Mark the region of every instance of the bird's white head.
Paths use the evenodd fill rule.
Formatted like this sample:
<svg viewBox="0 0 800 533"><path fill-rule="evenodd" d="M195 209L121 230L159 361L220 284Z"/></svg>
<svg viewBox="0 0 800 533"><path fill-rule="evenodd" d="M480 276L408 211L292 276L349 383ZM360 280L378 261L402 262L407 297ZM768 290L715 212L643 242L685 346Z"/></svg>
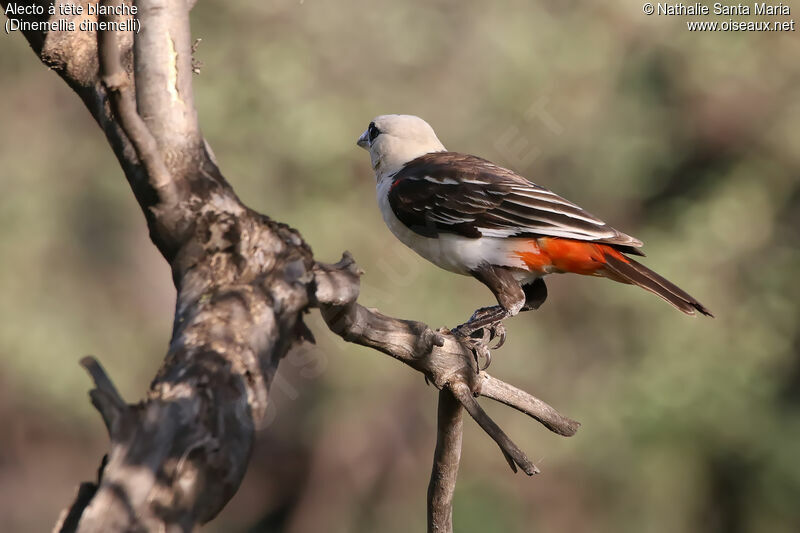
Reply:
<svg viewBox="0 0 800 533"><path fill-rule="evenodd" d="M417 116L392 114L378 116L371 121L368 127L358 139L357 144L370 152L372 165L378 181L397 172L408 162L427 153L438 152L446 150L429 124Z"/></svg>

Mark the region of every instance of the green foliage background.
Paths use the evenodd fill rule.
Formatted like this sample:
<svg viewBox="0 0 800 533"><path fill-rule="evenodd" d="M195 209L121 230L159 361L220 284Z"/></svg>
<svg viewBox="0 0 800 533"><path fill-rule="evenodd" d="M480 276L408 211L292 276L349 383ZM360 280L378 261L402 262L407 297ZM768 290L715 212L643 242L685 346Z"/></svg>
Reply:
<svg viewBox="0 0 800 533"><path fill-rule="evenodd" d="M393 112L418 114L430 121L447 147L492 159L565 196L646 242L647 264L691 292L717 314L716 320L687 318L646 292L592 278L549 277L550 299L542 309L508 321L509 341L495 356L491 372L533 392L584 424L575 438L558 438L522 415L484 402L491 414L544 470L533 479L511 474L493 443L469 420L454 513L458 532L794 532L800 530L800 86L800 41L796 33L689 33L682 17L645 17L638 2L418 1L250 2L199 2L193 13L193 33L202 40L197 56L205 64L195 86L200 121L225 173L245 203L301 230L319 260L335 261L348 248L366 271L362 301L387 313L440 325L459 323L492 297L476 282L437 270L395 241L379 218L367 155L353 144L372 116ZM72 497L78 480L90 479L106 446L105 433L85 394L90 384L76 363L87 352L98 356L130 402L142 396L167 347L174 295L167 267L149 242L144 221L103 137L70 89L38 62L19 34L0 37L0 405L0 521L8 531L46 531ZM302 348L281 364L269 426L261 435L244 486L208 531L423 531L425 492L435 434L435 390L387 357L339 342L312 316L318 346Z"/></svg>

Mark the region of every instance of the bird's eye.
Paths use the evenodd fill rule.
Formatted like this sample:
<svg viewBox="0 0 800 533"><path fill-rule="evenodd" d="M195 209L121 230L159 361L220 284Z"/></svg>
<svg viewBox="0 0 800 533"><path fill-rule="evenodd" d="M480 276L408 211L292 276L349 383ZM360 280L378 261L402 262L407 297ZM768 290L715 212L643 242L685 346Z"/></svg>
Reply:
<svg viewBox="0 0 800 533"><path fill-rule="evenodd" d="M382 133L375 125L374 122L371 122L368 127L368 139L370 143L372 143L376 137Z"/></svg>

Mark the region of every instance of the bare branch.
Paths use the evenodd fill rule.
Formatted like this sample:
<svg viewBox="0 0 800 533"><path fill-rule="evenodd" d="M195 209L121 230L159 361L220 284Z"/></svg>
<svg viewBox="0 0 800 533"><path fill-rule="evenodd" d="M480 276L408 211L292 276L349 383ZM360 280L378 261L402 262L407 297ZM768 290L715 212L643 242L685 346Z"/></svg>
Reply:
<svg viewBox="0 0 800 533"><path fill-rule="evenodd" d="M560 414L551 406L539 399L526 392L483 372L481 376L480 395L498 401L527 414L541 423L551 431L564 436L573 436L581 424Z"/></svg>
<svg viewBox="0 0 800 533"><path fill-rule="evenodd" d="M180 180L184 174L193 172L198 162L205 158L203 142L194 105L192 82L192 42L188 10L185 1L159 0L141 0L137 2L141 29L134 42L134 69L136 81L136 100L139 111L156 141L165 159L166 166Z"/></svg>
<svg viewBox="0 0 800 533"><path fill-rule="evenodd" d="M451 342L447 343L446 336L440 332L436 332L420 322L395 319L361 306L356 302L359 292L359 278L362 272L355 263L347 251L336 265L316 263L314 267L315 291L312 296L331 330L349 341L379 350L427 374L429 379L439 383L439 387L449 379L448 371L464 371L468 374L474 374L474 360L470 352L451 335L447 335ZM427 357L434 348L441 348L441 353L449 355L448 362L435 369L440 360Z"/></svg>
<svg viewBox="0 0 800 533"><path fill-rule="evenodd" d="M438 408L437 439L431 476L427 494L428 526L428 533L452 533L453 527L452 521L453 499L461 454L461 449L463 433L463 411L460 404L449 389L442 389L439 393Z"/></svg>
<svg viewBox="0 0 800 533"><path fill-rule="evenodd" d="M574 434L575 422L558 414L552 407L528 394L483 373L479 373L471 345L466 339L452 335L448 330L434 331L423 323L392 318L357 304L360 270L347 252L336 265L318 264L314 265L315 291L313 299L330 329L346 340L381 351L423 373L440 390L449 389L471 416L499 446L514 472L518 465L530 476L539 470L483 410L473 397L484 394L481 387L487 383L490 396L533 416L552 431L567 436Z"/></svg>
<svg viewBox="0 0 800 533"><path fill-rule="evenodd" d="M498 445L512 470L516 473L518 465L528 475L539 473L538 469L517 446L485 412L475 400L470 390L462 383L457 383L450 387L454 395L461 403L471 416Z"/></svg>
<svg viewBox="0 0 800 533"><path fill-rule="evenodd" d="M98 48L101 80L109 93L113 114L133 146L139 160L144 165L146 173L162 204L171 212L177 204L179 200L176 184L163 160L156 140L137 112L135 97L129 78L122 66L117 38L117 32L108 30L98 32ZM115 19L114 15L101 15L100 20L107 23ZM106 0L101 4L105 7L118 2Z"/></svg>

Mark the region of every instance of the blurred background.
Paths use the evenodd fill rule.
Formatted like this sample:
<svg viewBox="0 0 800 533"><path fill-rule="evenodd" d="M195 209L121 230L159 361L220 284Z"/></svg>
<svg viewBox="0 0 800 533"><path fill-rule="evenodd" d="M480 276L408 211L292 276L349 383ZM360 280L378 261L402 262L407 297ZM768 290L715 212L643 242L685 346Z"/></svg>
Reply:
<svg viewBox="0 0 800 533"><path fill-rule="evenodd" d="M797 33L689 33L684 17L644 16L638 2L423 0L199 2L192 16L203 68L194 85L201 124L226 176L247 204L300 230L320 260L335 261L348 249L366 271L361 302L395 316L414 318L436 326L458 324L493 298L479 283L438 270L403 247L385 228L378 212L368 157L354 142L375 114L412 113L428 119L448 148L487 157L565 196L645 242L645 263L689 291L715 312L717 319L690 319L645 291L579 275L548 277L550 299L539 311L508 320L509 342L495 354L491 372L539 396L584 425L573 438L558 437L523 415L485 400L482 405L543 470L536 478L511 473L493 442L468 418L466 422L463 458L455 500L455 527L458 532L800 532L800 41ZM105 140L76 96L32 55L21 34L0 36L0 456L0 522L6 532L48 531L82 480L92 479L107 444L105 431L86 394L91 382L77 364L86 353L98 356L129 402L142 397L166 350L175 298L168 267L150 244L142 215ZM206 532L404 532L425 530L425 494L435 438L436 390L390 358L340 341L311 313L318 345L301 347L280 365L267 428L260 434L246 479L235 497Z"/></svg>

